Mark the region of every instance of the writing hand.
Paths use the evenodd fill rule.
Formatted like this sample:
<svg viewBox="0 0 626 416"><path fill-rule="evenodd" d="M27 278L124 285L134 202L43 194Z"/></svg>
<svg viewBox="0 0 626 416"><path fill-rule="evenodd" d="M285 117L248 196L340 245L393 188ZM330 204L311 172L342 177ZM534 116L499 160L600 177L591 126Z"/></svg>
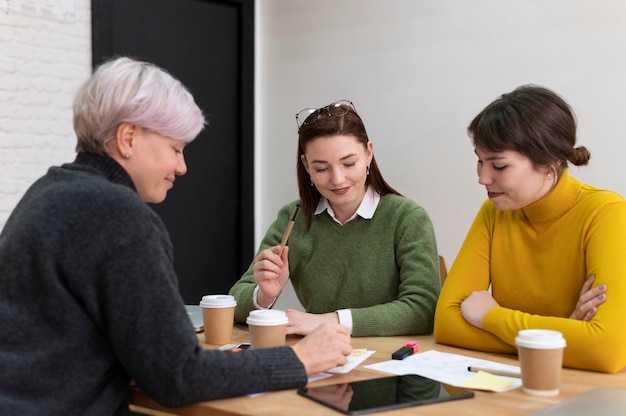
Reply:
<svg viewBox="0 0 626 416"><path fill-rule="evenodd" d="M597 307L606 301L606 292L607 288L606 285L600 285L594 288L591 288L595 280L595 276L591 275L582 286L578 302L574 310L570 316L570 319L580 320L586 322L590 321L597 314Z"/></svg>
<svg viewBox="0 0 626 416"><path fill-rule="evenodd" d="M316 374L347 363L347 357L352 353L351 338L345 326L338 324L325 323L320 325L310 334L305 337L292 347L300 360L303 364L308 375Z"/></svg>

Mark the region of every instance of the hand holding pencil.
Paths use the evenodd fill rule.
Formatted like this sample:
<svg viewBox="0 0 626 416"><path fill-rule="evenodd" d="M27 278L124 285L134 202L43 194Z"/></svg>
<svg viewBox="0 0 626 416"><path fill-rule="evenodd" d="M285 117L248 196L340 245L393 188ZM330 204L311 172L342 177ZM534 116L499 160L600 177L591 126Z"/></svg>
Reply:
<svg viewBox="0 0 626 416"><path fill-rule="evenodd" d="M267 307L272 304L275 299L280 293L286 284L289 278L288 249L287 243L301 205L297 203L291 215L287 226L279 245L262 251L255 260L254 271L254 278L259 287L259 291L257 295L257 301L260 306Z"/></svg>

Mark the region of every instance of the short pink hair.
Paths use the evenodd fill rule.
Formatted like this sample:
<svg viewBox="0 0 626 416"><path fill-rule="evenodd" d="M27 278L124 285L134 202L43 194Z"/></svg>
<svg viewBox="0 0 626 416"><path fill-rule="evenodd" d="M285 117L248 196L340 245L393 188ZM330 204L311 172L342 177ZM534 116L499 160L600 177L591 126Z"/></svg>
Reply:
<svg viewBox="0 0 626 416"><path fill-rule="evenodd" d="M126 57L120 57L108 61L99 66L79 90L74 100L74 129L77 136L76 151L86 151L94 153L106 153L105 143L114 138L117 127L124 121L172 138L188 142L192 141L204 128L205 118L187 88L165 70L151 63L139 61Z"/></svg>

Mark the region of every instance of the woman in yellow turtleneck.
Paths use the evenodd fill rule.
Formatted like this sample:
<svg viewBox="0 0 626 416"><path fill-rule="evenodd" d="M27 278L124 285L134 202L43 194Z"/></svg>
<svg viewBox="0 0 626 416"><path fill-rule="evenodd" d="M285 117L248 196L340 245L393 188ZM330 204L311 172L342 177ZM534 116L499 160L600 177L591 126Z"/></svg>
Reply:
<svg viewBox="0 0 626 416"><path fill-rule="evenodd" d="M510 353L516 353L514 340L519 330L530 328L554 329L562 332L567 342L564 354L564 366L611 373L626 367L626 201L618 194L584 184L568 175L568 161L577 166L587 164L591 154L584 146L576 147L576 123L569 105L552 91L536 86L522 86L494 101L475 117L468 128L478 159L479 184L486 186L488 198L480 209L444 284L436 309L434 335L438 342L472 349Z"/></svg>

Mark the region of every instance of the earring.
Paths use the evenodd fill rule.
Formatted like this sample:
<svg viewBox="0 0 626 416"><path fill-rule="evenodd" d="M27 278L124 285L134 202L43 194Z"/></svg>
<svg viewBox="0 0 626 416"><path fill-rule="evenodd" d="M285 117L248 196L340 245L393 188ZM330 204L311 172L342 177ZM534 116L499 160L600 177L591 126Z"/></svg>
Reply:
<svg viewBox="0 0 626 416"><path fill-rule="evenodd" d="M366 175L368 176L370 172L370 168L369 164L366 168Z"/></svg>
<svg viewBox="0 0 626 416"><path fill-rule="evenodd" d="M313 181L312 180L311 178L310 181L310 186L313 187L314 185Z"/></svg>
<svg viewBox="0 0 626 416"><path fill-rule="evenodd" d="M130 152L126 152L124 155L124 158L129 159L131 157L131 153Z"/></svg>
<svg viewBox="0 0 626 416"><path fill-rule="evenodd" d="M551 175L549 172L547 175L547 180L550 181L551 179Z"/></svg>

